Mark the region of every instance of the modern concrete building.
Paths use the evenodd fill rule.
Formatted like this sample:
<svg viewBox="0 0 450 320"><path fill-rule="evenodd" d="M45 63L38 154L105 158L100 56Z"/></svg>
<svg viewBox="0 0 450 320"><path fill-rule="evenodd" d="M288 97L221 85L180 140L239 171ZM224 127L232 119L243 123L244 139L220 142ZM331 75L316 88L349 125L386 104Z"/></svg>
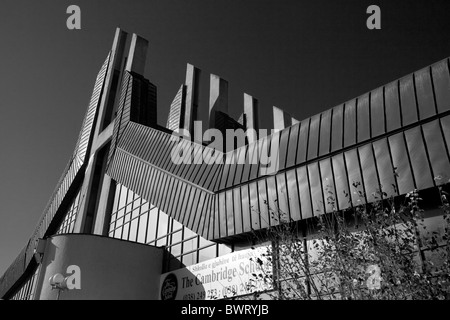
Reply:
<svg viewBox="0 0 450 320"><path fill-rule="evenodd" d="M343 210L364 202L374 202L376 189L382 186L387 196L401 197L413 189L425 190L427 204L426 223L430 230L440 230L436 187L450 179L450 85L449 60L445 59L321 113L298 122L279 109L274 109L276 133L263 137L249 136L245 144L224 152L216 150L212 155L213 160L242 159L242 161L215 161L210 164L197 160L210 148L204 143L174 137L173 131L182 128L192 133L193 123L197 118L199 70L188 63L185 79L172 102L166 127L157 124L156 87L143 76L148 42L134 33L127 47L127 32L117 29L112 48L100 70L74 152L35 230L14 262L0 279L0 297L4 299L208 299L225 296L223 292L213 292L225 282L245 281L256 267L248 258L256 254L250 234L280 224L270 213L270 208L279 207L293 223L302 223L334 209L326 200L329 189L335 194L337 210ZM258 129L257 100L246 93L243 99L244 113L239 123L227 115L227 82L219 77L211 75L209 127ZM174 163L172 151L180 146L193 148L183 158L192 157L192 162ZM53 290L49 279L59 274L66 278L70 290ZM269 165L257 160L269 151L276 170L269 170ZM361 199L352 191L355 180L361 183L356 189L364 195ZM423 257L427 256L427 248L421 248Z"/></svg>

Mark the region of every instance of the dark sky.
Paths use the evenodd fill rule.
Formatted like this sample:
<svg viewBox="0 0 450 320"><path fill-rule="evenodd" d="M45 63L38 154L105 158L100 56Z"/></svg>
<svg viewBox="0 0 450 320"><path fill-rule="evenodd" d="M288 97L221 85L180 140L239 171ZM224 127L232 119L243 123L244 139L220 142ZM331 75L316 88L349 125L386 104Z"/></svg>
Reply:
<svg viewBox="0 0 450 320"><path fill-rule="evenodd" d="M29 239L58 180L73 151L97 73L111 46L116 26L138 34L149 40L148 60L145 76L158 87L159 124L165 124L169 105L184 79L186 63L191 63L203 70L203 82L207 83L211 72L229 81L231 115L237 117L242 107L242 96L245 91L259 99L265 124L269 123L273 104L284 109L300 120L337 105L444 58L450 55L450 1L423 0L419 1L275 1L257 0L121 1L40 1L2 0L0 8L0 275L6 269ZM71 3L81 7L81 30L67 30L66 25L66 9ZM381 7L381 30L367 30L366 25L366 9L372 3ZM207 84L200 100L200 108L207 108Z"/></svg>

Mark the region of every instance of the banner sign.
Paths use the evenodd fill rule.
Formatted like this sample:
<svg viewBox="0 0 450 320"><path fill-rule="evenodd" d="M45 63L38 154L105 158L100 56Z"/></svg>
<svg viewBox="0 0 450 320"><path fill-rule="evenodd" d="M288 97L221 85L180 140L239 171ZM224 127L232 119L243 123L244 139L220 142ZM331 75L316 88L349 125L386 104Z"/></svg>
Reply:
<svg viewBox="0 0 450 320"><path fill-rule="evenodd" d="M267 247L257 247L257 248L238 251L194 265L163 274L160 281L160 300L210 300L227 298L244 295L259 291L271 290L273 288L270 278L272 274L272 270L270 262L263 256L267 251Z"/></svg>

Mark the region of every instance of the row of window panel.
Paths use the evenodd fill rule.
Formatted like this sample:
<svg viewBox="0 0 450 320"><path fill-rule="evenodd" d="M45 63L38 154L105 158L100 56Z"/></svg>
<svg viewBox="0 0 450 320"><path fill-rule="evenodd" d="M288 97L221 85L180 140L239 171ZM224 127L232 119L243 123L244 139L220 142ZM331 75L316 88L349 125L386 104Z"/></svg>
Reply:
<svg viewBox="0 0 450 320"><path fill-rule="evenodd" d="M193 143L187 140L175 140L170 134L151 128L146 127L132 122L127 128L127 131L119 145L119 147L148 162L156 166L201 186L208 189L214 189L215 180L210 178L220 169L221 165L215 164L209 165L201 161L205 150L212 150L197 143ZM179 150L183 162L178 164L173 161L171 156L174 151ZM224 155L220 152L215 152L212 157L213 160ZM180 151L182 150L188 150L189 147L192 153ZM184 163L190 157L192 163ZM199 164L195 163L199 160Z"/></svg>
<svg viewBox="0 0 450 320"><path fill-rule="evenodd" d="M272 141L279 141L279 146L277 159L279 170L299 164L369 139L446 111L450 110L450 79L448 69L448 59L446 59L375 90L362 96L330 109L283 130L279 133L261 139L256 143L237 149L229 157L235 159L247 159L245 164L232 164L224 166L221 180L220 189L228 188L240 183L255 179L264 174L264 166L250 160L266 155Z"/></svg>
<svg viewBox="0 0 450 320"><path fill-rule="evenodd" d="M156 204L160 209L173 215L174 218L192 230L198 230L203 231L204 217L210 204L212 195L205 191L174 177L173 177L162 171L154 168L119 149L118 149L113 163L108 173L112 178L119 182L132 187L138 194L142 194L147 199L151 199L152 203Z"/></svg>
<svg viewBox="0 0 450 320"><path fill-rule="evenodd" d="M450 172L450 164L447 150L450 142L450 116L427 123L328 158L244 185L218 193L214 216L218 221L214 237L225 237L278 224L282 218L297 220L308 218L314 215L339 210L380 199L380 189L388 195L404 194L414 189L425 189L435 185L435 177L443 177L442 181L448 181Z"/></svg>
<svg viewBox="0 0 450 320"><path fill-rule="evenodd" d="M155 207L150 210L143 210L143 204L136 209L142 209L136 217L132 217L132 212L136 212L130 204L135 203L141 197L119 183L116 188L116 192L114 202L114 209L111 218L110 231L109 236L126 240L157 245L169 246L172 254L175 255L181 254L181 247L183 247L183 252L198 250L202 248L212 246L212 242L206 240L187 228L177 221L171 218L162 211ZM129 207L133 210L124 214L119 214L122 211ZM120 205L123 201L123 205L122 209L118 209ZM199 255L199 259L202 259L202 255Z"/></svg>
<svg viewBox="0 0 450 320"><path fill-rule="evenodd" d="M174 217L185 225L199 231L214 237L224 237L276 224L278 218L271 210L276 202L284 212L289 211L290 218L295 219L304 218L336 208L341 209L376 199L379 186L390 195L396 193L404 194L415 188L424 189L434 185L434 177L441 175L448 175L449 163L447 154L449 133L449 117L445 117L373 142L320 161L261 180L220 193L208 202L207 196L201 195L203 191L177 179L155 170L146 173L140 184L145 185L144 181L154 181L149 198L158 203L162 203L162 208L176 213ZM127 159L128 165L134 174L126 175L127 169L122 173L126 180L135 179L145 169L133 158ZM154 176L157 180L146 180L147 174ZM178 195L177 200L166 193L169 189L172 195ZM206 212L210 205L214 207L214 212ZM396 167L398 177L393 173Z"/></svg>

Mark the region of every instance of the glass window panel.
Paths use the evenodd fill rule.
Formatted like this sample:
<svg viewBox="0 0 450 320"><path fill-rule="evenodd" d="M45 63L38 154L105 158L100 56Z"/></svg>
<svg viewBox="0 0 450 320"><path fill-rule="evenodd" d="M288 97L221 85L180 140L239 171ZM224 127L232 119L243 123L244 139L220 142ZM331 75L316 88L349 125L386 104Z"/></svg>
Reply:
<svg viewBox="0 0 450 320"><path fill-rule="evenodd" d="M146 243L152 241L156 239L156 231L158 215L158 211L156 208L152 210L149 213L148 231Z"/></svg>
<svg viewBox="0 0 450 320"><path fill-rule="evenodd" d="M205 239L206 238L200 237L200 242L199 247L204 247L209 245L214 244L213 242Z"/></svg>
<svg viewBox="0 0 450 320"><path fill-rule="evenodd" d="M435 92L437 106L438 108L438 112L442 112L450 109L450 79L448 67L447 59L446 59L434 64L431 66L432 72L433 81Z"/></svg>
<svg viewBox="0 0 450 320"><path fill-rule="evenodd" d="M431 82L430 67L428 67L418 71L414 73L415 79L416 91L419 109L419 115L420 119L424 119L436 114L436 108L435 110L433 91Z"/></svg>
<svg viewBox="0 0 450 320"><path fill-rule="evenodd" d="M288 168L295 165L297 152L298 143L298 139L300 128L300 123L297 123L291 127L288 146L289 146L287 152L286 167Z"/></svg>
<svg viewBox="0 0 450 320"><path fill-rule="evenodd" d="M220 189L224 189L226 186L226 184L229 172L231 165L230 166L232 155L232 153L230 152L224 155L223 173L220 179Z"/></svg>
<svg viewBox="0 0 450 320"><path fill-rule="evenodd" d="M186 212L182 221L183 224L187 226L190 225L190 221L194 220L193 214L195 217L196 210L194 206L193 208L194 201L197 191L197 189L193 187L190 187L189 197L185 197L184 206Z"/></svg>
<svg viewBox="0 0 450 320"><path fill-rule="evenodd" d="M332 174L330 157L319 162L321 177L323 191L323 195L325 206L326 212L332 212L337 210L337 198L336 191L334 187L333 175Z"/></svg>
<svg viewBox="0 0 450 320"><path fill-rule="evenodd" d="M161 238L156 241L156 246L167 246L167 236L166 236L162 238Z"/></svg>
<svg viewBox="0 0 450 320"><path fill-rule="evenodd" d="M242 203L241 196L241 192L239 187L232 189L233 196L234 214L235 225L234 223L235 230L235 234L239 234L242 233L243 228L243 224L242 209L241 210Z"/></svg>
<svg viewBox="0 0 450 320"><path fill-rule="evenodd" d="M401 123L400 116L400 109L398 91L398 81L395 81L385 86L385 101L386 123L386 131L388 132L396 129L400 127Z"/></svg>
<svg viewBox="0 0 450 320"><path fill-rule="evenodd" d="M128 189L127 204L131 204L133 200L134 196L134 195L133 191L132 191Z"/></svg>
<svg viewBox="0 0 450 320"><path fill-rule="evenodd" d="M379 185L372 148L371 143L362 147L358 148L360 159L361 167L363 178L365 191L367 199L370 203L380 199L379 189Z"/></svg>
<svg viewBox="0 0 450 320"><path fill-rule="evenodd" d="M386 193L387 197L392 197L390 196L396 195L396 183L393 171L393 168L389 151L389 150L386 138L375 142L373 144L375 155L379 176L382 191Z"/></svg>
<svg viewBox="0 0 450 320"><path fill-rule="evenodd" d="M269 221L268 201L267 196L267 192L265 180L260 180L257 182L258 186L258 194L260 214L261 228L265 228L270 226Z"/></svg>
<svg viewBox="0 0 450 320"><path fill-rule="evenodd" d="M142 202L142 198L139 197L138 199L134 200L133 204L133 208L136 208L140 206Z"/></svg>
<svg viewBox="0 0 450 320"><path fill-rule="evenodd" d="M430 169L426 153L424 146L421 131L419 126L414 128L406 131L405 134L406 139L408 148L417 188L419 189L423 189L434 186L433 180L433 176Z"/></svg>
<svg viewBox="0 0 450 320"><path fill-rule="evenodd" d="M353 205L357 206L358 205L365 203L364 188L362 187L363 183L361 175L360 166L357 155L356 148L345 153L345 158L350 188L350 192Z"/></svg>
<svg viewBox="0 0 450 320"><path fill-rule="evenodd" d="M132 211L132 218L134 218L138 216L139 216L140 212L140 207L137 208Z"/></svg>
<svg viewBox="0 0 450 320"><path fill-rule="evenodd" d="M183 198L187 196L186 193L186 183L180 181L179 185L180 191L179 193L177 192L179 195L178 199L175 199L176 205L175 214L174 218L179 221L182 214L182 209L183 211L182 204Z"/></svg>
<svg viewBox="0 0 450 320"><path fill-rule="evenodd" d="M130 221L131 219L131 213L129 213L125 215L124 219L124 223L126 223Z"/></svg>
<svg viewBox="0 0 450 320"><path fill-rule="evenodd" d="M390 148L394 167L396 168L397 178L397 182L399 190L399 194L405 194L411 191L415 188L411 170L408 159L407 152L404 140L403 133L399 133L388 138Z"/></svg>
<svg viewBox="0 0 450 320"><path fill-rule="evenodd" d="M69 229L69 233L73 233L74 229L75 221L72 221L70 224Z"/></svg>
<svg viewBox="0 0 450 320"><path fill-rule="evenodd" d="M129 232L130 223L126 223L126 225L125 223L123 227L122 238L124 240L128 240Z"/></svg>
<svg viewBox="0 0 450 320"><path fill-rule="evenodd" d="M137 237L137 233L139 218L132 220L130 226L129 240L132 241L136 241Z"/></svg>
<svg viewBox="0 0 450 320"><path fill-rule="evenodd" d="M233 206L233 197L232 190L229 190L225 192L225 195L226 203L225 210L220 214L224 214L226 218L227 224L228 235L232 235L235 234L234 227L235 221Z"/></svg>
<svg viewBox="0 0 450 320"><path fill-rule="evenodd" d="M125 210L125 214L131 213L132 211L132 205L130 204L126 206Z"/></svg>
<svg viewBox="0 0 450 320"><path fill-rule="evenodd" d="M157 192L160 191L160 180L162 175L161 171L157 170L155 170L155 174L154 175L151 179L152 183L150 183L149 199L153 199L152 200L153 202L155 198L156 199Z"/></svg>
<svg viewBox="0 0 450 320"><path fill-rule="evenodd" d="M123 208L126 204L127 189L123 186L120 187L120 192L119 203L118 208Z"/></svg>
<svg viewBox="0 0 450 320"><path fill-rule="evenodd" d="M201 145L197 144L194 144L193 149L193 153L192 164L189 168L186 175L186 179L192 181L193 181L194 177L194 172L198 171L199 167L202 162L203 149Z"/></svg>
<svg viewBox="0 0 450 320"><path fill-rule="evenodd" d="M115 222L117 218L117 214L115 213L111 215L111 223L114 223Z"/></svg>
<svg viewBox="0 0 450 320"><path fill-rule="evenodd" d="M242 175L242 182L244 182L248 181L252 164L257 162L252 162L254 150L255 150L256 143L251 143L248 147L248 149L247 154L245 159L245 163Z"/></svg>
<svg viewBox="0 0 450 320"><path fill-rule="evenodd" d="M344 115L344 147L346 147L352 145L356 143L356 100L354 99L345 104Z"/></svg>
<svg viewBox="0 0 450 320"><path fill-rule="evenodd" d="M316 115L311 118L309 135L308 146L308 160L317 157L318 153L319 135L319 131L320 121L321 115L319 114L317 115Z"/></svg>
<svg viewBox="0 0 450 320"><path fill-rule="evenodd" d="M200 198L199 196L195 217L195 218L191 227L190 225L190 229L195 230L199 233L202 233L204 224L204 218L206 215L208 211L208 203L210 196L211 195L208 195L204 192L200 192Z"/></svg>
<svg viewBox="0 0 450 320"><path fill-rule="evenodd" d="M178 244L174 245L170 247L170 251L173 256L179 256L181 253L181 244Z"/></svg>
<svg viewBox="0 0 450 320"><path fill-rule="evenodd" d="M289 215L292 220L296 221L301 220L300 206L299 197L298 184L297 182L295 170L290 170L286 172L287 188L287 192L289 207Z"/></svg>
<svg viewBox="0 0 450 320"><path fill-rule="evenodd" d="M212 245L212 246L199 250L199 263L205 261L212 259L216 257L216 245Z"/></svg>
<svg viewBox="0 0 450 320"><path fill-rule="evenodd" d="M159 181L157 185L157 189L156 195L154 199L154 202L158 204L158 205L161 210L166 209L162 207L162 206L164 198L163 193L166 192L167 177L169 177L164 173L161 174L161 178Z"/></svg>
<svg viewBox="0 0 450 320"><path fill-rule="evenodd" d="M196 233L192 231L188 228L185 227L184 230L184 239L188 239L192 237L197 236L197 234Z"/></svg>
<svg viewBox="0 0 450 320"><path fill-rule="evenodd" d="M278 214L279 204L277 198L277 193L275 181L275 176L271 176L266 179L267 191L267 197L269 213L270 224L271 226L280 224L279 223L279 219Z"/></svg>
<svg viewBox="0 0 450 320"><path fill-rule="evenodd" d="M219 193L218 201L219 209L219 217L218 217L220 225L219 229L221 238L222 236L227 236L227 222L226 205L226 201L225 192L220 192L222 193Z"/></svg>
<svg viewBox="0 0 450 320"><path fill-rule="evenodd" d="M342 153L332 157L332 162L334 177L336 188L336 195L337 199L338 209L341 210L351 207L351 201L348 182L343 154Z"/></svg>
<svg viewBox="0 0 450 320"><path fill-rule="evenodd" d="M222 244L220 244L218 245L219 251L219 256L220 256L231 253L232 251L232 249L226 245Z"/></svg>
<svg viewBox="0 0 450 320"><path fill-rule="evenodd" d="M144 201L141 207L141 213L143 213L149 210L149 202L145 201L145 203Z"/></svg>
<svg viewBox="0 0 450 320"><path fill-rule="evenodd" d="M171 243L172 244L174 244L182 241L182 233L180 229L179 231L177 231L172 234Z"/></svg>
<svg viewBox="0 0 450 320"><path fill-rule="evenodd" d="M280 135L279 136L280 140L279 141L279 146L278 165L278 170L281 170L285 168L288 150L289 136L291 131L291 127L285 128L287 129L282 130Z"/></svg>
<svg viewBox="0 0 450 320"><path fill-rule="evenodd" d="M164 212L160 211L159 214L158 231L157 230L158 234L157 236L158 238L160 237L167 234L168 232L168 217Z"/></svg>
<svg viewBox="0 0 450 320"><path fill-rule="evenodd" d="M119 218L123 217L124 213L125 213L125 209L120 209L118 213L117 214L117 218Z"/></svg>
<svg viewBox="0 0 450 320"><path fill-rule="evenodd" d="M139 227L137 237L137 241L141 243L145 243L146 241L147 222L148 218L148 213L144 213L146 214L142 214L139 218Z"/></svg>
<svg viewBox="0 0 450 320"><path fill-rule="evenodd" d="M247 146L240 148L237 153L237 167L235 176L233 184L236 185L240 184L245 163L246 158Z"/></svg>
<svg viewBox="0 0 450 320"><path fill-rule="evenodd" d="M270 164L269 161L270 151L270 147L272 140L272 135L269 136L263 139L260 151L260 163L258 175L259 177L269 174L266 172L268 172L267 168Z"/></svg>
<svg viewBox="0 0 450 320"><path fill-rule="evenodd" d="M383 97L383 86L372 91L370 97L370 103L371 123L371 127L372 137L378 136L384 133L385 131L384 125L385 121L385 115Z"/></svg>
<svg viewBox="0 0 450 320"><path fill-rule="evenodd" d="M122 218L118 218L116 221L116 228L122 225L124 221L124 220L123 216Z"/></svg>
<svg viewBox="0 0 450 320"><path fill-rule="evenodd" d="M242 205L242 210L243 228L243 232L246 232L251 231L251 217L250 204L248 191L248 187L247 185L243 185L240 189L241 189Z"/></svg>
<svg viewBox="0 0 450 320"><path fill-rule="evenodd" d="M183 256L182 261L182 262L185 266L189 266L197 263L197 251L190 253Z"/></svg>
<svg viewBox="0 0 450 320"><path fill-rule="evenodd" d="M423 130L427 148L433 170L433 174L435 178L439 176L442 178L435 180L438 185L444 183L450 179L450 165L440 127L438 120L436 120L423 125Z"/></svg>
<svg viewBox="0 0 450 320"><path fill-rule="evenodd" d="M255 142L255 146L253 154L251 161L250 175L249 180L252 180L258 177L259 171L259 167L263 142L268 138L265 137L260 139Z"/></svg>
<svg viewBox="0 0 450 320"><path fill-rule="evenodd" d="M331 117L332 109L330 109L322 113L322 115L320 127L320 143L319 156L324 155L329 153L330 147L330 141L331 135L330 137L331 129Z"/></svg>
<svg viewBox="0 0 450 320"><path fill-rule="evenodd" d="M260 229L260 212L258 200L258 192L256 182L254 182L249 184L249 192L250 206L251 216L252 228L258 230L256 229Z"/></svg>
<svg viewBox="0 0 450 320"><path fill-rule="evenodd" d="M417 111L415 97L413 82L413 76L412 74L400 79L400 96L402 115L403 123L402 121L403 126L410 124L417 121Z"/></svg>
<svg viewBox="0 0 450 320"><path fill-rule="evenodd" d="M369 98L369 94L366 94L358 98L357 103L357 124L358 138L358 142L364 141L370 138L370 127Z"/></svg>
<svg viewBox="0 0 450 320"><path fill-rule="evenodd" d="M174 232L178 230L181 230L183 226L182 224L175 220L173 220L172 231L174 231Z"/></svg>
<svg viewBox="0 0 450 320"><path fill-rule="evenodd" d="M306 167L307 166L303 166L297 169L298 184L299 188L300 198L301 211L302 219L305 219L313 216L311 202L310 189Z"/></svg>
<svg viewBox="0 0 450 320"><path fill-rule="evenodd" d="M219 218L219 197L214 197L214 203L213 207L214 209L214 213L215 214L211 213L211 218L214 220L210 220L208 233L208 237L212 238L221 236L221 234L224 234L223 227L221 229L220 222L221 222Z"/></svg>
<svg viewBox="0 0 450 320"><path fill-rule="evenodd" d="M339 105L339 106L334 107L332 114L332 126L331 131L332 129L331 140L331 151L335 151L340 149L342 148L343 136L343 111L344 107L343 105Z"/></svg>
<svg viewBox="0 0 450 320"><path fill-rule="evenodd" d="M190 251L198 249L197 248L198 241L196 236L193 239L187 240L183 242L183 253L186 253Z"/></svg>
<svg viewBox="0 0 450 320"><path fill-rule="evenodd" d="M300 164L306 160L306 156L308 141L309 130L309 126L310 118L309 118L302 121L301 120L300 128L300 132L298 140L298 146L297 151L296 164Z"/></svg>
<svg viewBox="0 0 450 320"><path fill-rule="evenodd" d="M450 149L450 116L446 116L446 117L440 119L445 140L446 141L447 149Z"/></svg>
<svg viewBox="0 0 450 320"><path fill-rule="evenodd" d="M235 150L228 153L231 155L230 160L231 161L229 165L228 163L229 169L228 175L226 178L226 187L228 188L232 186L235 178L235 176L237 169L237 150Z"/></svg>
<svg viewBox="0 0 450 320"><path fill-rule="evenodd" d="M278 201L275 203L275 207L279 206L280 214L283 213L282 215L283 221L289 222L290 220L290 216L288 202L288 192L286 186L286 178L285 173L281 173L276 176L276 184L277 190L275 190L277 197Z"/></svg>
<svg viewBox="0 0 450 320"><path fill-rule="evenodd" d="M320 180L319 170L317 162L308 165L308 171L310 183L311 191L311 196L313 211L313 215L316 216L324 213L324 205L322 193L322 188Z"/></svg>

